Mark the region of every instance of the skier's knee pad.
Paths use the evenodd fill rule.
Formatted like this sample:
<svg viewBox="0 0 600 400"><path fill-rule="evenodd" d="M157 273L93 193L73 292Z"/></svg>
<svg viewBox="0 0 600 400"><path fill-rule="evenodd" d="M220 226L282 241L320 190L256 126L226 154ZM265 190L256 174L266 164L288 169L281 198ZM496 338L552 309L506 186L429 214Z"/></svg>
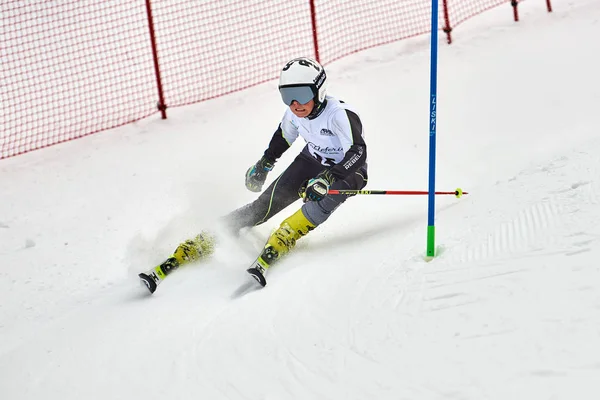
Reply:
<svg viewBox="0 0 600 400"><path fill-rule="evenodd" d="M337 199L333 196L327 196L318 202L308 202L303 205L302 209L306 216L309 221L316 226L321 224L326 221L333 212L345 201L346 197L342 199Z"/></svg>
<svg viewBox="0 0 600 400"><path fill-rule="evenodd" d="M352 195L328 195L318 202L306 202L302 208L307 218L316 226L317 226L326 221L333 212ZM334 182L330 189L341 190L358 190L363 188L366 184L366 172L362 170L362 169L343 180Z"/></svg>

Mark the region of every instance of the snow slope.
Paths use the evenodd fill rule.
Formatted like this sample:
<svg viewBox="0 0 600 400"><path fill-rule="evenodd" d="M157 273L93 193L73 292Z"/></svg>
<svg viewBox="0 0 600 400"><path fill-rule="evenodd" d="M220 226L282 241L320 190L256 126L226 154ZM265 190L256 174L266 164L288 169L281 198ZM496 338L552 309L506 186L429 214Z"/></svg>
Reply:
<svg viewBox="0 0 600 400"><path fill-rule="evenodd" d="M541 2L531 0L520 4L521 22L511 23L503 6L461 25L453 46L440 45L437 189L452 190L459 186L471 193L463 198L437 198L437 258L426 264L426 197L356 196L299 244L296 252L271 271L267 288L232 301L231 297L271 229L300 205L296 204L246 235L241 243L221 243L212 262L183 269L169 277L152 297L139 295L135 274L161 261L180 241L211 225L215 218L256 198L242 186L245 169L259 158L284 111L274 82L198 105L171 110L168 121L153 119L0 162L0 397L4 399L407 399L600 399L600 140L594 119L600 102L600 58L592 48L600 32L600 5L596 0L553 1L555 12L547 15ZM427 190L429 39L422 37L355 54L328 66L330 93L353 104L363 116L369 148L369 189ZM298 142L277 164L275 174L282 171L301 148Z"/></svg>

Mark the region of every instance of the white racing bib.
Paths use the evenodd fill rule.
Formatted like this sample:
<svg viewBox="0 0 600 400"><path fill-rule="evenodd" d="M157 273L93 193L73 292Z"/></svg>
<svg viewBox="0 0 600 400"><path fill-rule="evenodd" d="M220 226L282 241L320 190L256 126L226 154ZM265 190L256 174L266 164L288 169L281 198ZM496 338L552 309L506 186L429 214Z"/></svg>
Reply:
<svg viewBox="0 0 600 400"><path fill-rule="evenodd" d="M327 96L327 103L325 108L318 117L314 119L300 118L296 117L289 108L285 112L281 124L283 136L290 146L300 135L307 144L307 148L311 156L325 166L332 166L339 163L344 157L345 153L349 150L353 143L353 139L351 125L347 115L346 110L357 113L346 105L333 97Z"/></svg>

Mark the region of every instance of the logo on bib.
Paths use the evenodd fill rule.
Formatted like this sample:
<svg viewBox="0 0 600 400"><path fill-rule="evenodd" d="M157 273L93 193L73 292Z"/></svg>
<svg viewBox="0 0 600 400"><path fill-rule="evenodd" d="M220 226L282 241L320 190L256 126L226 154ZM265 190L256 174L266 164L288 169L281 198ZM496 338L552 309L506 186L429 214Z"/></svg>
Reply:
<svg viewBox="0 0 600 400"><path fill-rule="evenodd" d="M320 134L323 136L334 136L334 133L328 129L324 128L322 130L321 128Z"/></svg>

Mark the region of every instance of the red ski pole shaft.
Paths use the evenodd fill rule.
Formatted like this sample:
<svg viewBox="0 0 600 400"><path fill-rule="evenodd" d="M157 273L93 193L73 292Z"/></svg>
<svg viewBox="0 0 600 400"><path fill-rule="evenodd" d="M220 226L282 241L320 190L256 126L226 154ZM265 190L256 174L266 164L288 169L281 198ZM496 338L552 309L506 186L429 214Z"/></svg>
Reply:
<svg viewBox="0 0 600 400"><path fill-rule="evenodd" d="M384 195L426 195L430 192L426 191L406 191L384 190L329 190L328 194L338 195L342 194L351 195L371 195L375 194ZM460 188L453 191L436 191L434 195L453 195L459 198L464 194L468 194L468 192L463 192Z"/></svg>

